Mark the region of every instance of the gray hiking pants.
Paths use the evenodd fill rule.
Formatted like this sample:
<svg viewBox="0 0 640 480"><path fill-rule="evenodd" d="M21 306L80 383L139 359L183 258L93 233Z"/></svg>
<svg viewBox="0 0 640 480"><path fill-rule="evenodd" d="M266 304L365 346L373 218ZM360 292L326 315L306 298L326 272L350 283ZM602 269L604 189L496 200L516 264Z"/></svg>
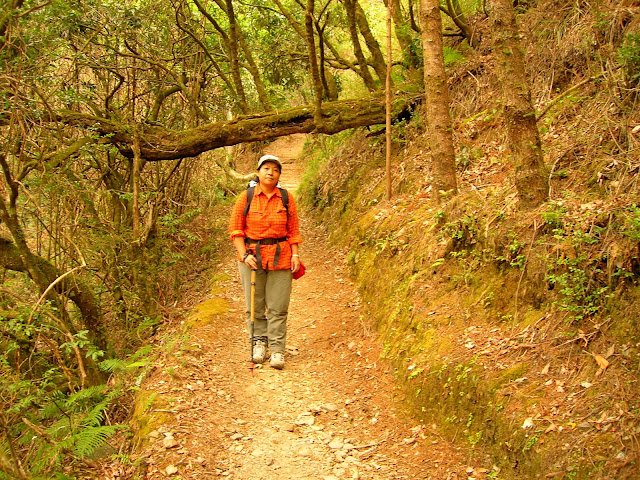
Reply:
<svg viewBox="0 0 640 480"><path fill-rule="evenodd" d="M268 343L271 353L285 353L288 311L292 284L292 272L287 269L285 270L258 271L256 275L254 332L254 340L261 338L268 339ZM242 262L238 262L240 277L245 297L247 323L250 332L251 324L251 269Z"/></svg>

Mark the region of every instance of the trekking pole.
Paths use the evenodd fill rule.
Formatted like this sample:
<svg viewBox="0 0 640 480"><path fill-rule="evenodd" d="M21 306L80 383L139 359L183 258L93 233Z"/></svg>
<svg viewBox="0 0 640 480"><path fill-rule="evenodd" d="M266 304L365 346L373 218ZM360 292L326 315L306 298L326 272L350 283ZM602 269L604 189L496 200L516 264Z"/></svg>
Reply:
<svg viewBox="0 0 640 480"><path fill-rule="evenodd" d="M250 306L250 369L253 376L254 372L254 367L255 365L253 359L254 332L255 312L255 299L256 277L256 270L252 269L251 274L251 283Z"/></svg>

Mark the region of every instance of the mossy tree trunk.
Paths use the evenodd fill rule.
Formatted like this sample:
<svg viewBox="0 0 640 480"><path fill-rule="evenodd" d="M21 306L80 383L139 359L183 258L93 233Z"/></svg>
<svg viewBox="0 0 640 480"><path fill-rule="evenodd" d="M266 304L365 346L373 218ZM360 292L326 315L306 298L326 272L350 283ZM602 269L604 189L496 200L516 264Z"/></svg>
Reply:
<svg viewBox="0 0 640 480"><path fill-rule="evenodd" d="M517 189L520 207L526 209L535 208L547 200L549 196L548 170L544 163L540 137L536 122L536 115L532 104L529 81L526 74L524 56L520 42L515 12L511 0L492 0L493 10L491 15L493 33L496 37L496 52L499 62L498 74L502 86L504 102L504 110L508 137L511 148L515 170L515 184Z"/></svg>
<svg viewBox="0 0 640 480"><path fill-rule="evenodd" d="M404 15L401 7L400 0L384 0L385 5L390 5L393 19L395 36L405 57L404 60L405 67L410 70L417 70L420 64L420 58L414 45L414 41L417 36L418 29L413 20L413 3L409 1L408 18Z"/></svg>
<svg viewBox="0 0 640 480"><path fill-rule="evenodd" d="M386 77L386 63L382 52L380 46L370 28L366 15L359 2L356 0L354 1L355 11L355 16L358 28L364 39L368 49L370 51L372 60L371 63L381 83Z"/></svg>
<svg viewBox="0 0 640 480"><path fill-rule="evenodd" d="M235 12L232 5L231 0L226 0L226 4L223 0L215 0L219 7L225 12L229 19L230 25L230 34L232 42L235 38L236 45L240 47L246 61L245 67L252 77L260 103L265 111L271 111L273 108L269 100L266 88L261 78L259 68L255 61L254 56L246 41L245 36L236 19ZM239 53L236 46L236 55L239 59Z"/></svg>
<svg viewBox="0 0 640 480"><path fill-rule="evenodd" d="M226 0L227 15L229 20L229 35L230 57L230 66L232 75L238 96L237 101L243 113L248 113L249 110L247 104L246 97L240 71L240 67L238 55L238 43L237 26L234 12L232 2L231 0Z"/></svg>
<svg viewBox="0 0 640 480"><path fill-rule="evenodd" d="M457 184L455 166L455 155L449 107L450 103L449 98L447 80L444 64L442 36L442 25L439 0L421 0L422 38L424 57L425 113L425 120L427 124L427 134L431 151L433 166L433 185L435 198L440 201L443 196L453 195L457 194Z"/></svg>
<svg viewBox="0 0 640 480"><path fill-rule="evenodd" d="M368 63L363 53L358 34L356 15L356 0L342 0L345 10L347 18L348 28L352 43L354 56L356 57L360 72L360 75L364 81L365 85L369 90L371 92L378 88L369 70Z"/></svg>
<svg viewBox="0 0 640 480"><path fill-rule="evenodd" d="M319 129L323 122L322 115L322 95L323 89L316 51L314 31L314 8L315 4L314 0L307 0L305 16L305 28L307 49L311 74L314 92L314 120Z"/></svg>
<svg viewBox="0 0 640 480"><path fill-rule="evenodd" d="M172 160L197 156L204 152L221 147L272 139L297 133L317 133L334 134L348 129L385 123L385 108L384 93L380 92L365 98L322 103L323 120L321 125L316 124L313 107L303 106L281 111L243 117L229 121L213 123L179 131L170 130L160 126L144 125L140 134L140 154L146 161ZM134 127L114 120L68 111L62 111L47 119L51 121L58 121L64 124L88 129L97 134L104 136L100 141L114 144L125 157L133 158L132 144ZM413 108L422 101L422 95L418 94L397 95L393 102L392 114L393 118Z"/></svg>

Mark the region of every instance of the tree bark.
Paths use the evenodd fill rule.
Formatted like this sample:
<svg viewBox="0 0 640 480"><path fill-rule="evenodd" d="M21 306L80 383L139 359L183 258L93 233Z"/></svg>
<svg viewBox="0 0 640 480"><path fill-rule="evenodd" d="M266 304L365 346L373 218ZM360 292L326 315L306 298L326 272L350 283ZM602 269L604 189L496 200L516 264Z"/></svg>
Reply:
<svg viewBox="0 0 640 480"><path fill-rule="evenodd" d="M386 77L386 63L379 44L371 31L365 14L358 0L355 0L355 16L358 27L372 56L372 65L381 83Z"/></svg>
<svg viewBox="0 0 640 480"><path fill-rule="evenodd" d="M407 20L403 15L400 5L400 0L384 0L385 5L390 4L395 28L395 35L401 50L405 56L404 62L407 69L417 69L419 65L419 59L416 53L416 49L412 47L413 38L410 32L413 30L410 27L411 19Z"/></svg>
<svg viewBox="0 0 640 480"><path fill-rule="evenodd" d="M83 282L77 275L71 275L57 283L54 288L57 293L66 295L78 308L83 318L84 326L89 332L89 337L99 349L106 351L108 346L98 300L95 297L90 287ZM0 237L0 266L9 270L26 273L30 275L33 268L29 269L23 260L24 257L15 243ZM47 286L55 281L61 274L54 266L45 259L34 254L30 254L30 261L41 273L41 282ZM78 332L73 326L67 323L64 325L73 333ZM41 292L45 290L39 285Z"/></svg>
<svg viewBox="0 0 640 480"><path fill-rule="evenodd" d="M322 118L322 94L323 88L318 63L315 46L314 25L313 19L314 17L314 0L307 0L305 16L305 28L307 48L313 87L315 95L314 98L314 118L317 128L322 128L323 119Z"/></svg>
<svg viewBox="0 0 640 480"><path fill-rule="evenodd" d="M497 38L496 51L500 64L498 73L503 91L505 120L507 125L507 133L512 152L515 170L515 184L517 189L520 207L526 209L535 208L547 200L549 195L548 171L543 158L541 142L531 99L530 87L525 68L524 54L521 48L515 13L511 0L493 0L492 25L494 34Z"/></svg>
<svg viewBox="0 0 640 480"><path fill-rule="evenodd" d="M356 0L342 0L345 10L348 24L348 28L353 46L354 54L359 65L360 75L363 79L366 87L371 92L377 89L375 82L368 69L368 65L360 44L356 20L355 5Z"/></svg>
<svg viewBox="0 0 640 480"><path fill-rule="evenodd" d="M229 21L229 39L231 71L238 96L237 100L239 106L243 113L248 113L248 108L246 100L246 96L241 77L238 56L238 40L236 20L232 4L232 0L226 0L227 14Z"/></svg>
<svg viewBox="0 0 640 480"><path fill-rule="evenodd" d="M251 75L254 82L260 103L265 111L269 111L273 110L265 87L260 76L259 68L255 62L252 52L247 44L242 31L235 20L235 14L230 0L226 0L226 4L221 0L215 0L218 5L229 17L230 23L234 28L232 32L232 38L235 36L237 44L242 50L247 63L246 68ZM233 15L233 24L231 22L231 15ZM237 50L236 55L238 56Z"/></svg>
<svg viewBox="0 0 640 480"><path fill-rule="evenodd" d="M334 45L328 39L323 37L322 41L323 45L327 47L333 56L332 60L325 57L327 62L333 62L335 68L349 69L359 76L361 76L361 70L353 63L342 57ZM273 0L278 7L278 8L301 38L307 38L304 30L287 9L283 5L279 0ZM332 85L328 85L330 90Z"/></svg>
<svg viewBox="0 0 640 480"><path fill-rule="evenodd" d="M171 160L192 157L213 149L248 142L263 141L297 133L315 133L334 134L348 129L385 123L385 104L383 92L366 98L323 103L323 122L321 126L316 125L314 117L314 108L307 106L298 107L275 113L268 113L242 117L234 120L204 125L181 131L174 131L158 126L146 125L140 133L140 147L141 157L148 161ZM65 110L49 118L50 121L58 121L64 124L90 129L94 132L104 136L102 142L109 142L117 146L124 156L132 159L133 127L112 120ZM394 119L407 110L411 110L422 101L422 94L408 94L396 97L393 103L392 115Z"/></svg>
<svg viewBox="0 0 640 480"><path fill-rule="evenodd" d="M442 11L446 13L460 30L464 38L466 38L470 46L474 48L478 46L480 40L475 33L475 29L470 26L466 17L463 13L458 0L446 0L446 7L441 7Z"/></svg>
<svg viewBox="0 0 640 480"><path fill-rule="evenodd" d="M445 196L457 194L457 186L455 164L455 155L449 107L450 103L449 98L447 80L444 64L442 37L442 24L440 11L439 0L421 0L422 34L424 61L425 113L429 143L431 150L433 165L433 185L435 198L439 201Z"/></svg>

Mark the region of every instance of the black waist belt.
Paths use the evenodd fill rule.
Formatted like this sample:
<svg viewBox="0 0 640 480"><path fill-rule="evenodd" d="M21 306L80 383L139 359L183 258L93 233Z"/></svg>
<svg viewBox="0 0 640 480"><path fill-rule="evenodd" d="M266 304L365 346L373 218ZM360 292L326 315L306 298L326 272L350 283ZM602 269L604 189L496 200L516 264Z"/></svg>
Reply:
<svg viewBox="0 0 640 480"><path fill-rule="evenodd" d="M256 259L258 267L258 270L263 270L262 266L262 262L260 249L260 245L277 245L273 266L277 266L279 259L281 249L279 243L287 240L287 237L282 237L280 238L270 238L255 240L256 239L245 238L245 244L248 245L255 244L256 255Z"/></svg>

